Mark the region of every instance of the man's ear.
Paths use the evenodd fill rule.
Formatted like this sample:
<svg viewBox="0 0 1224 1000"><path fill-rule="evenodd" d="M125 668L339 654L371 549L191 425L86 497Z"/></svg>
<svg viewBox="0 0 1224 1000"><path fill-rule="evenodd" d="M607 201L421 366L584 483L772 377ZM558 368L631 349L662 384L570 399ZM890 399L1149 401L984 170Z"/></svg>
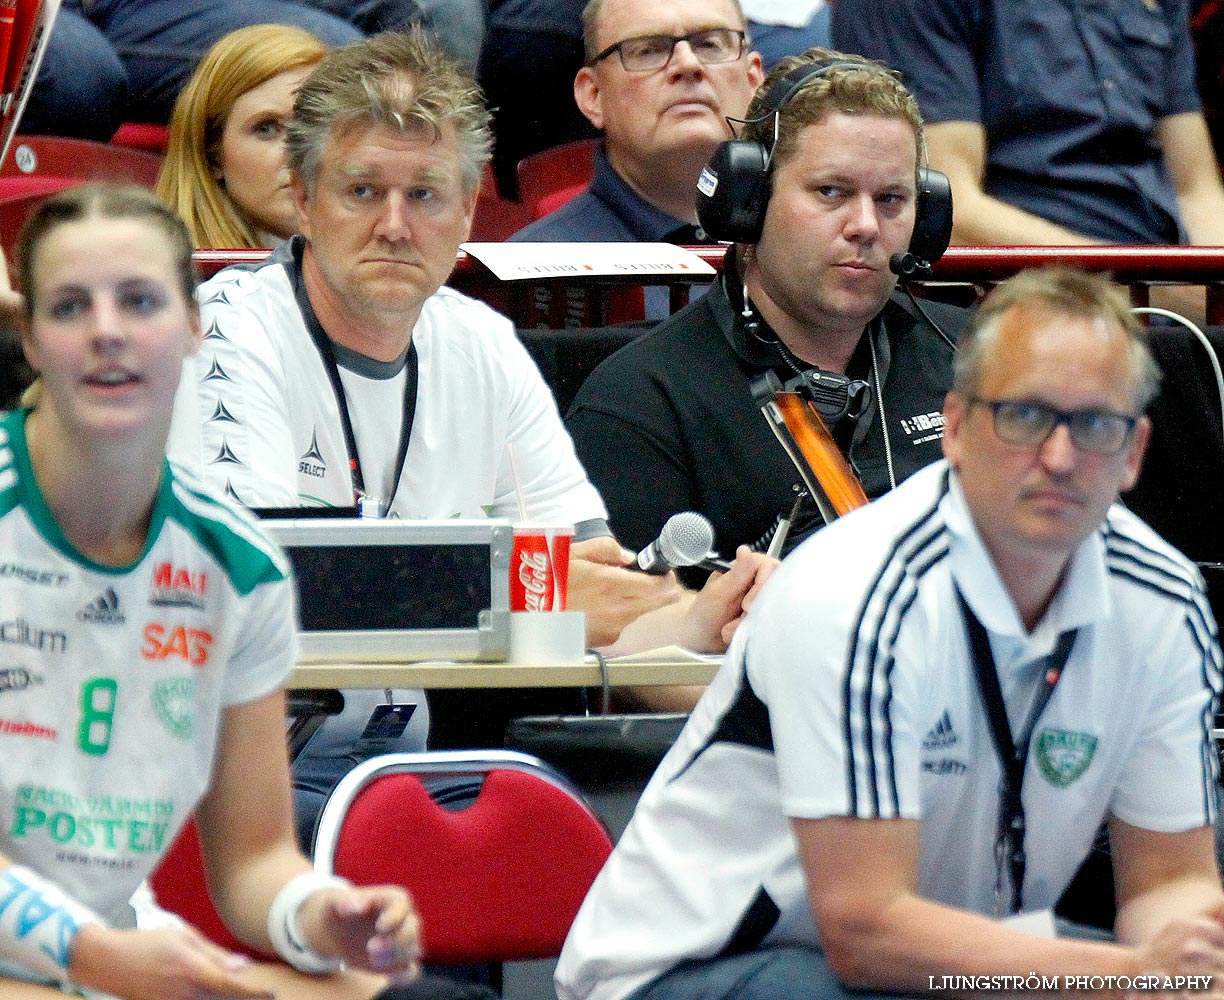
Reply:
<svg viewBox="0 0 1224 1000"><path fill-rule="evenodd" d="M747 58L749 79L754 89L759 89L765 78L765 74L761 56L759 52L753 51L749 53Z"/></svg>
<svg viewBox="0 0 1224 1000"><path fill-rule="evenodd" d="M482 181L477 183L472 192L467 198L467 202L465 206L465 218L466 222L463 243L469 239L476 209L481 190Z"/></svg>
<svg viewBox="0 0 1224 1000"><path fill-rule="evenodd" d="M602 96L600 84L593 68L584 66L577 73L574 82L574 96L577 107L596 129L603 130L604 118L602 107Z"/></svg>

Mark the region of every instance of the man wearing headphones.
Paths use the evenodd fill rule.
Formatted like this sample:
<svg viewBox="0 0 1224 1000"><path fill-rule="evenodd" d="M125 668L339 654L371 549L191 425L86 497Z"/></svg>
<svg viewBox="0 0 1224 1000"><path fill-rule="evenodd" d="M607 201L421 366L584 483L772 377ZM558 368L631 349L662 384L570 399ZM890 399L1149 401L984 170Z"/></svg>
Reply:
<svg viewBox="0 0 1224 1000"><path fill-rule="evenodd" d="M722 144L699 182L699 213L711 235L735 242L724 273L711 292L604 362L585 382L568 416L567 425L586 469L604 497L616 535L632 547L648 543L676 511L697 510L712 519L720 552L761 542L779 517L792 511L800 476L753 401L750 384L755 377L772 372L784 383L814 379L834 402L826 419L870 498L877 496L940 456L942 400L951 383L951 342L968 318L962 310L930 303L922 306L947 336L941 336L914 303L895 293L898 280L889 263L909 265L913 256L933 263L947 246L952 206L939 176L922 170L922 126L916 102L884 65L817 49L781 61L752 102L742 140ZM823 522L808 502L792 543Z"/></svg>

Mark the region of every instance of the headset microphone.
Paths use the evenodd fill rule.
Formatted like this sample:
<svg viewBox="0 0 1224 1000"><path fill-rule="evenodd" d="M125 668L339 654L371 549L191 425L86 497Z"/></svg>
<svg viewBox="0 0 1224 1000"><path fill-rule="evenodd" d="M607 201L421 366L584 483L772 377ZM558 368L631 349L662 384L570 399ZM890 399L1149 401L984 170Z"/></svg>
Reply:
<svg viewBox="0 0 1224 1000"><path fill-rule="evenodd" d="M889 267L892 273L905 280L917 277L924 277L930 275L932 270L931 264L908 251L891 255L889 259Z"/></svg>

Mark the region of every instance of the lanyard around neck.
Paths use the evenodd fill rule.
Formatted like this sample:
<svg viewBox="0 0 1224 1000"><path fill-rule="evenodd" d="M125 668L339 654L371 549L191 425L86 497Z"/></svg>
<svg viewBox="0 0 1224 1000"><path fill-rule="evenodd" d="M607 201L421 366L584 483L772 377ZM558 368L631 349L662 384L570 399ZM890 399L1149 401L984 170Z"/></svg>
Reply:
<svg viewBox="0 0 1224 1000"><path fill-rule="evenodd" d="M337 403L349 463L354 502L360 510L366 490L355 434L333 344L319 322L307 295L300 262L296 261L290 270L295 298L303 317L304 323L320 355ZM405 362L404 397L396 459L391 480L391 495L381 499L383 513L389 511L402 474L415 415L419 374L419 365L416 344L412 341Z"/></svg>
<svg viewBox="0 0 1224 1000"><path fill-rule="evenodd" d="M1001 916L1004 870L1008 872L1011 882L1011 913L1022 910L1026 858L1024 844L1026 825L1022 791L1030 744L1036 724L1054 692L1068 661L1078 630L1070 629L1060 634L1053 650L1043 665L1042 682L1024 725L1017 738L1013 737L987 632L957 587L957 597L966 629L979 694L985 711L1001 770L999 815L995 847L996 873L995 899L997 915Z"/></svg>

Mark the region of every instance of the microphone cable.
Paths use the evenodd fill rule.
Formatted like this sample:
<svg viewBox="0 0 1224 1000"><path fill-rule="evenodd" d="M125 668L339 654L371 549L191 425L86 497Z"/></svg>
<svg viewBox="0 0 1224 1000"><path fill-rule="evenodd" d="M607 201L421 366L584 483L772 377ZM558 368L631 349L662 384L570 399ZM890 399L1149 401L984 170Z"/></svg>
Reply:
<svg viewBox="0 0 1224 1000"><path fill-rule="evenodd" d="M871 353L871 368L885 449L885 455L890 489L895 489L897 485L891 444L881 384L875 340L870 325L866 333Z"/></svg>
<svg viewBox="0 0 1224 1000"><path fill-rule="evenodd" d="M1176 312L1162 308L1150 307L1132 307L1131 312L1136 315L1155 315L1170 319L1183 325L1194 335L1206 351L1213 373L1220 405L1222 422L1224 419L1224 377L1216 350L1200 327L1188 318Z"/></svg>
<svg viewBox="0 0 1224 1000"><path fill-rule="evenodd" d="M955 344L922 306L919 299L915 296L908 280L902 278L898 283L915 309L927 323L950 348L954 353L957 349Z"/></svg>

